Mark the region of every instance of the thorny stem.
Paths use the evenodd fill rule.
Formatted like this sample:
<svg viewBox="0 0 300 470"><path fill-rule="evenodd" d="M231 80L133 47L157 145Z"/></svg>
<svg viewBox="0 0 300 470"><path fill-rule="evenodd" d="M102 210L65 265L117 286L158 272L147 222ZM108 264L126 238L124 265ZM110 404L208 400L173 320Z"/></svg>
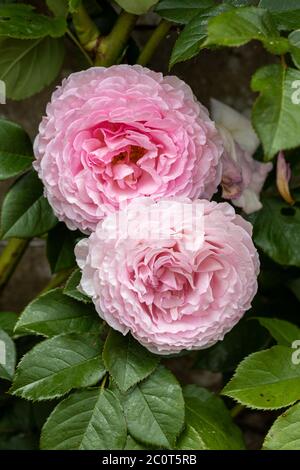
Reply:
<svg viewBox="0 0 300 470"><path fill-rule="evenodd" d="M138 58L137 63L141 65L145 65L149 62L156 51L159 45L169 31L171 27L171 23L163 19L156 28L146 44L143 49Z"/></svg>

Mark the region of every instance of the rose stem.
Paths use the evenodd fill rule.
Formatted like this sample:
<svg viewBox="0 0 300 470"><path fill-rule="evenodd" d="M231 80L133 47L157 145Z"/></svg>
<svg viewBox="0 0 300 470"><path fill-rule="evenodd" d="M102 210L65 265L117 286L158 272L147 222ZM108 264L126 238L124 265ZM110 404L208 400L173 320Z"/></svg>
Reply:
<svg viewBox="0 0 300 470"><path fill-rule="evenodd" d="M85 8L82 3L78 7L75 12L72 13L72 18L74 27L79 40L79 43L82 47L84 51L90 52L94 51L98 43L98 39L100 35L100 32L98 28L87 12ZM72 38L75 43L76 39L72 34ZM68 33L70 37L71 36L68 30ZM91 59L88 55L90 61L91 63Z"/></svg>
<svg viewBox="0 0 300 470"><path fill-rule="evenodd" d="M8 242L1 254L0 259L0 291L4 288L9 280L23 255L27 247L30 242L30 239L25 239L11 238Z"/></svg>
<svg viewBox="0 0 300 470"><path fill-rule="evenodd" d="M96 55L95 66L103 66L107 67L117 63L120 58L121 57L133 29L138 18L138 16L124 11L122 11L115 23L110 33L106 36L98 39L99 43L96 51Z"/></svg>
<svg viewBox="0 0 300 470"><path fill-rule="evenodd" d="M171 23L165 20L161 20L161 21L154 31L141 52L137 60L137 64L146 65L151 59L153 55L156 51L159 45L169 31L172 25Z"/></svg>

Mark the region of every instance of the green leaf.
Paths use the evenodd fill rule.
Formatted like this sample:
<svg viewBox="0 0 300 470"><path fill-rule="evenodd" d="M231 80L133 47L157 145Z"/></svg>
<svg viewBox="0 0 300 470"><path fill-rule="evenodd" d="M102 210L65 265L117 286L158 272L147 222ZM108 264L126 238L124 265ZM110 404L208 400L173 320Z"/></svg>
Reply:
<svg viewBox="0 0 300 470"><path fill-rule="evenodd" d="M268 344L269 340L269 334L255 322L243 319L228 333L227 333L222 341L220 341L215 345L205 350L199 351L198 354L197 360L194 367L209 370L215 372L230 372L234 370L240 361L252 352L265 348Z"/></svg>
<svg viewBox="0 0 300 470"><path fill-rule="evenodd" d="M12 337L14 332L15 325L18 319L18 315L16 313L12 312L0 312L0 329L4 330L10 337Z"/></svg>
<svg viewBox="0 0 300 470"><path fill-rule="evenodd" d="M36 13L34 7L30 5L20 4L15 5L0 5L0 36L9 37L19 39L35 39L47 36L58 37L63 36L67 28L66 20L62 17L49 17Z"/></svg>
<svg viewBox="0 0 300 470"><path fill-rule="evenodd" d="M292 59L294 63L297 68L300 68L300 29L296 29L298 30L292 32L288 37L290 45L290 51ZM299 23L300 25L300 20Z"/></svg>
<svg viewBox="0 0 300 470"><path fill-rule="evenodd" d="M200 433L194 427L189 424L186 424L184 430L180 436L178 440L178 442L176 448L180 450L208 450L205 443L202 438Z"/></svg>
<svg viewBox="0 0 300 470"><path fill-rule="evenodd" d="M50 11L52 11L55 16L67 17L69 9L68 0L46 0L47 5Z"/></svg>
<svg viewBox="0 0 300 470"><path fill-rule="evenodd" d="M70 334L57 336L46 340L38 344L23 357L17 368L12 387L10 391L13 394L31 400L44 400L56 398L65 394L74 388L85 387L95 384L103 377L105 371L101 356L102 346L98 335L84 334Z"/></svg>
<svg viewBox="0 0 300 470"><path fill-rule="evenodd" d="M299 450L300 446L300 403L298 403L290 408L281 415L276 420L269 431L266 437L263 445L263 449L268 450Z"/></svg>
<svg viewBox="0 0 300 470"><path fill-rule="evenodd" d="M293 102L293 85L295 81L300 80L300 71L290 68L285 68L279 65L269 65L258 70L252 79L252 87L253 91L261 93L254 106L252 118L254 126L263 144L266 160L270 159L281 150L290 149L300 145L300 106Z"/></svg>
<svg viewBox="0 0 300 470"><path fill-rule="evenodd" d="M147 447L146 447L142 444L133 439L129 434L127 437L126 444L124 448L124 450L132 450L136 451L137 450L147 450Z"/></svg>
<svg viewBox="0 0 300 470"><path fill-rule="evenodd" d="M156 4L160 0L139 0L138 2L135 0L115 0L118 5L126 11L133 14L140 15L146 13L150 8Z"/></svg>
<svg viewBox="0 0 300 470"><path fill-rule="evenodd" d="M43 428L41 438L41 449L46 450L119 450L123 449L125 444L127 435L126 424L120 403L114 394L111 391L98 388L91 390L87 390L75 393L71 395L60 403L58 405L51 414Z"/></svg>
<svg viewBox="0 0 300 470"><path fill-rule="evenodd" d="M0 378L8 380L12 380L14 374L16 359L16 351L15 346L13 341L4 330L0 329Z"/></svg>
<svg viewBox="0 0 300 470"><path fill-rule="evenodd" d="M213 17L231 8L227 5L219 5L198 14L187 24L179 36L173 48L170 60L170 68L179 62L187 60L198 54L207 36L207 29L208 21Z"/></svg>
<svg viewBox="0 0 300 470"><path fill-rule="evenodd" d="M0 181L19 175L30 168L32 164L33 154L31 141L25 131L18 125L12 122L0 118Z"/></svg>
<svg viewBox="0 0 300 470"><path fill-rule="evenodd" d="M3 203L1 215L1 234L3 239L7 239L12 237L25 238L30 238L44 234L57 224L57 220L47 200L43 195L43 187L42 183L39 179L36 172L31 171L19 179L10 189L6 195Z"/></svg>
<svg viewBox="0 0 300 470"><path fill-rule="evenodd" d="M228 384L224 388L222 393L249 407L259 409L276 409L288 406L300 399L300 370L299 365L293 364L292 357L294 351L290 348L283 346L275 346L267 350L255 353L247 357L238 367L234 376Z"/></svg>
<svg viewBox="0 0 300 470"><path fill-rule="evenodd" d="M93 306L82 304L63 294L62 289L55 289L40 296L32 301L25 309L21 315L16 325L15 331L18 333L27 332L40 334L44 336L49 337L65 333L83 333L92 331L95 332L100 330L101 321Z"/></svg>
<svg viewBox="0 0 300 470"><path fill-rule="evenodd" d="M25 99L40 91L54 80L58 74L62 65L64 54L64 43L62 39L54 39L50 37L47 37L35 40L2 39L0 43L1 52L0 59L0 80L4 81L6 85L6 91L7 97L16 100Z"/></svg>
<svg viewBox="0 0 300 470"><path fill-rule="evenodd" d="M158 364L159 358L149 352L142 346L129 334L125 336L111 329L105 343L103 353L103 358L105 366L110 373L120 389L125 392L131 387L151 374Z"/></svg>
<svg viewBox="0 0 300 470"><path fill-rule="evenodd" d="M184 403L181 388L177 381L170 371L162 367L160 367L144 381L140 383L125 397L124 406L128 429L133 438L150 445L168 448L173 448L175 443L176 438L179 434L184 424Z"/></svg>
<svg viewBox="0 0 300 470"><path fill-rule="evenodd" d="M211 450L237 450L244 449L244 445L241 433L239 429L233 422L229 412L221 398L218 397L207 390L194 385L191 385L184 388L185 411L187 427L179 440L177 447L184 450L206 449Z"/></svg>
<svg viewBox="0 0 300 470"><path fill-rule="evenodd" d="M60 223L55 227L48 233L47 242L47 255L48 259L51 269L52 273L56 273L63 270L71 268L76 266L76 261L74 253L74 249L76 242L80 236L80 232L76 231L72 231L68 230L64 223Z"/></svg>
<svg viewBox="0 0 300 470"><path fill-rule="evenodd" d="M92 302L90 298L78 290L78 287L80 283L81 277L81 273L80 269L76 269L71 275L68 280L63 291L65 295L66 295L72 298L81 302L87 303L91 303Z"/></svg>
<svg viewBox="0 0 300 470"><path fill-rule="evenodd" d="M161 0L156 7L155 10L159 15L165 19L178 23L185 24L189 23L195 16L205 9L209 8L214 6L214 0Z"/></svg>
<svg viewBox="0 0 300 470"><path fill-rule="evenodd" d="M261 210L248 217L253 224L253 237L255 244L261 248L268 256L278 263L284 265L300 266L300 209L296 206L292 208L282 200L272 197L262 197L261 199L263 206Z"/></svg>
<svg viewBox="0 0 300 470"><path fill-rule="evenodd" d="M291 347L294 341L300 339L300 328L293 324L287 321L275 318L270 318L260 317L256 318L262 326L266 328L274 339L276 340L278 344L285 346Z"/></svg>
<svg viewBox="0 0 300 470"><path fill-rule="evenodd" d="M272 15L272 17L279 29L288 30L293 29L297 29L300 24L300 6L298 0L261 0L259 6L268 10Z"/></svg>
<svg viewBox="0 0 300 470"><path fill-rule="evenodd" d="M235 8L221 14L210 20L207 28L208 34L208 38L205 45L216 45L232 47L242 46L252 40L257 40L261 41L267 50L275 54L285 54L289 49L289 44L287 39L280 36L270 14L265 10L254 7L246 7L242 8Z"/></svg>

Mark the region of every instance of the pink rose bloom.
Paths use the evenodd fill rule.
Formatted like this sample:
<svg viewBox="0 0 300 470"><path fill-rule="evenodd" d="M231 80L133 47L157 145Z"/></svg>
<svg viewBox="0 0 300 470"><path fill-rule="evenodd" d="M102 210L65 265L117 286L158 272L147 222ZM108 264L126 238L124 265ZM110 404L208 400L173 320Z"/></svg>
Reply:
<svg viewBox="0 0 300 470"><path fill-rule="evenodd" d="M224 146L224 152L222 158L222 180L223 198L230 199L235 206L240 207L248 214L261 209L262 205L259 198L262 189L269 172L272 170L272 163L262 163L254 159L253 156L259 145L259 141L250 122L247 118L230 107L212 98L211 102L212 116L222 137Z"/></svg>
<svg viewBox="0 0 300 470"><path fill-rule="evenodd" d="M34 148L36 160L34 166L45 186L45 194L58 218L66 223L71 230L77 228L86 232L93 231L98 223L108 214L126 206L133 198L144 196L150 196L157 200L162 197L178 195L195 199L199 197L211 198L221 180L219 161L222 153L222 144L214 124L210 119L206 108L197 102L189 86L174 76L167 77L140 66L119 65L108 68L97 67L70 75L54 93L47 107L47 112L40 125Z"/></svg>
<svg viewBox="0 0 300 470"><path fill-rule="evenodd" d="M185 198L163 199L156 203L148 197L134 200L123 212L107 216L90 237L80 241L75 248L77 262L83 273L79 289L91 297L100 316L112 327L125 335L129 332L150 351L160 354L176 353L184 349L190 350L206 348L221 340L251 306L251 302L257 290L257 277L259 270L259 259L251 238L251 225L235 213L233 207L227 203L220 204L203 200L191 201Z"/></svg>

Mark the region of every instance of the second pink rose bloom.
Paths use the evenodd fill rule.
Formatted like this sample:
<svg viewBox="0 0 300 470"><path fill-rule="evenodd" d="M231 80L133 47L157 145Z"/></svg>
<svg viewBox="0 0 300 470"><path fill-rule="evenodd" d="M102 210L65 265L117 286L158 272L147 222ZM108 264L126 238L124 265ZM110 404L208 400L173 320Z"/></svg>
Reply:
<svg viewBox="0 0 300 470"><path fill-rule="evenodd" d="M34 147L36 160L34 165L45 187L45 194L59 220L64 221L70 229L79 229L88 233L94 230L97 224L108 214L123 208L135 198L147 195L158 201L161 197L184 196L192 199L203 198L210 199L216 191L221 179L220 160L223 148L221 139L205 108L195 98L189 86L174 76L165 76L140 66L119 65L108 68L98 67L70 75L54 93L41 123Z"/></svg>

